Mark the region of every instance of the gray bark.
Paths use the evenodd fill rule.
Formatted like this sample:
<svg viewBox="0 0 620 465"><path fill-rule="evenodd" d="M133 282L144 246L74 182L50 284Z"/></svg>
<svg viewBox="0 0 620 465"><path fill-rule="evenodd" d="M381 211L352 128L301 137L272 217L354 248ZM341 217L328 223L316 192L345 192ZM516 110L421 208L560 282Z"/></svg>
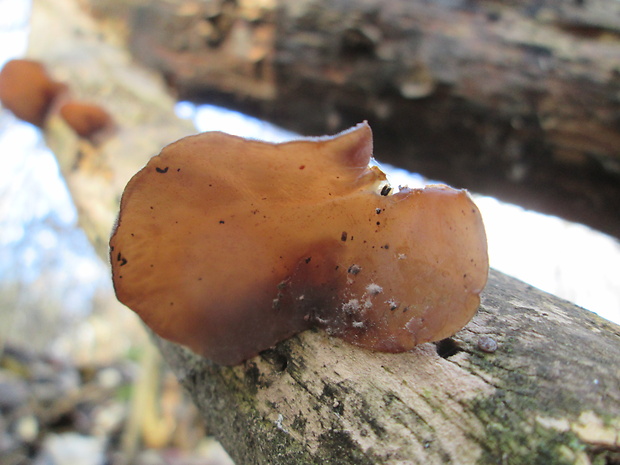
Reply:
<svg viewBox="0 0 620 465"><path fill-rule="evenodd" d="M220 367L173 344L156 338L161 351L200 409L211 432L219 438L237 464L315 463L336 464L469 464L476 463L529 464L620 464L620 328L582 309L493 271L477 316L454 337L437 344L425 344L406 354L373 353L347 344L320 331L308 331L290 339L236 367ZM172 113L172 101L157 78L132 64L124 52L102 39L96 24L77 9L74 0L36 0L30 56L46 61L57 78L63 77L75 93L103 103L119 124L118 132L97 145L79 139L54 115L46 127L46 137L56 154L88 234L102 257L107 260L107 240L125 181L162 145L192 131L187 123L177 120Z"/></svg>
<svg viewBox="0 0 620 465"><path fill-rule="evenodd" d="M471 323L451 339L435 344L425 344L410 353L396 355L367 352L319 332L304 332L236 368L219 367L175 345L159 340L164 356L193 397L211 428L238 465L288 463L329 464L559 464L616 463L620 458L620 369L620 328L566 302L536 290L500 273L493 272L479 311ZM496 352L487 353L489 337L497 344Z"/></svg>

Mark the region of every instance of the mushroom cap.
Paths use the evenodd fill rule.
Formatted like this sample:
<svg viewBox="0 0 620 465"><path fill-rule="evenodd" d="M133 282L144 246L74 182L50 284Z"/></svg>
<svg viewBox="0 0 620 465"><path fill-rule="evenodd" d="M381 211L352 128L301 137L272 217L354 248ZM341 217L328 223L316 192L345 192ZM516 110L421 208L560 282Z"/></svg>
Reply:
<svg viewBox="0 0 620 465"><path fill-rule="evenodd" d="M111 127L113 124L111 116L101 107L97 105L82 102L70 101L61 106L60 111L61 116L73 129L79 136L86 138L91 138L101 131Z"/></svg>
<svg viewBox="0 0 620 465"><path fill-rule="evenodd" d="M0 73L0 102L17 117L39 127L43 126L53 102L59 94L66 90L66 85L53 81L42 64L33 60L17 59L7 62Z"/></svg>
<svg viewBox="0 0 620 465"><path fill-rule="evenodd" d="M218 132L205 133L183 139L166 147L130 180L123 194L118 222L110 242L114 286L119 300L132 309L160 336L182 344L219 364L236 364L311 326L319 326L349 342L372 349L393 352L405 351L420 343L441 339L455 333L471 319L479 305L479 295L486 282L488 271L486 239L480 214L466 192L443 186L430 186L387 195L385 175L376 167L367 166L373 153L371 127L363 123L336 136L276 144L248 140Z"/></svg>

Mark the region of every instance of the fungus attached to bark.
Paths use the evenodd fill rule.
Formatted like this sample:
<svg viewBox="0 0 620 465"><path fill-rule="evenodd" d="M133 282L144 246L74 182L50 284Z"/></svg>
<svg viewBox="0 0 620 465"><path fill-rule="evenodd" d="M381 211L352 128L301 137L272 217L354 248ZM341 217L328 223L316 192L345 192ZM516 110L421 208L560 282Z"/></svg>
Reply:
<svg viewBox="0 0 620 465"><path fill-rule="evenodd" d="M54 81L48 74L44 66L39 62L23 59L17 59L7 62L0 73L0 101L4 107L8 109L17 117L37 126L42 127L52 104L58 95L67 89L65 85Z"/></svg>
<svg viewBox="0 0 620 465"><path fill-rule="evenodd" d="M97 105L74 101L70 101L62 105L60 109L60 115L75 132L80 136L86 138L91 139L99 133L113 126L112 118L104 109Z"/></svg>
<svg viewBox="0 0 620 465"><path fill-rule="evenodd" d="M110 242L114 286L119 300L135 311L160 336L184 344L199 354L221 364L236 364L313 325L359 346L386 352L404 352L421 343L440 340L460 330L475 314L488 272L487 244L481 216L466 191L435 185L391 193L384 174L376 167L368 167L372 154L371 128L365 123L333 137L276 144L247 140L215 131L186 138L167 146L130 180L123 195L118 222Z"/></svg>

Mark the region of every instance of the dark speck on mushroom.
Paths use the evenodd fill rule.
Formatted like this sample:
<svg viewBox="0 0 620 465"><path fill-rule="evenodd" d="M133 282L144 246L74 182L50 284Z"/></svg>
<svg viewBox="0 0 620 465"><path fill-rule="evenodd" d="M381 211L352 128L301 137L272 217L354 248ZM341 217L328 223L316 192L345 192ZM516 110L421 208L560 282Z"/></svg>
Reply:
<svg viewBox="0 0 620 465"><path fill-rule="evenodd" d="M127 263L127 259L121 255L120 251L116 257L116 261L121 263L120 266L126 265Z"/></svg>
<svg viewBox="0 0 620 465"><path fill-rule="evenodd" d="M356 275L361 271L361 267L359 265L353 264L348 268L347 272L350 274Z"/></svg>
<svg viewBox="0 0 620 465"><path fill-rule="evenodd" d="M157 167L156 166L156 171L159 173L167 173L169 168L170 167L166 167L162 169L163 168Z"/></svg>

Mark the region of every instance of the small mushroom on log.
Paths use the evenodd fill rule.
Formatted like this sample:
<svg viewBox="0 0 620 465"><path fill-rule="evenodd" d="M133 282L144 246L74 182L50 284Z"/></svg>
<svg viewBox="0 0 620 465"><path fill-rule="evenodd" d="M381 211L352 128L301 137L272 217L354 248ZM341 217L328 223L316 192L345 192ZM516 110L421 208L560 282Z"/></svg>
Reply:
<svg viewBox="0 0 620 465"><path fill-rule="evenodd" d="M39 127L43 127L53 103L56 98L67 89L66 85L55 81L49 76L44 66L36 61L24 59L15 59L7 62L0 73L0 101L4 107L11 111L16 117Z"/></svg>
<svg viewBox="0 0 620 465"><path fill-rule="evenodd" d="M0 103L20 119L43 128L50 114L58 112L68 125L81 137L93 141L97 135L114 127L113 119L102 107L88 103L69 100L69 87L65 84L54 81L48 74L43 64L36 61L24 59L16 59L8 62L0 72Z"/></svg>
<svg viewBox="0 0 620 465"><path fill-rule="evenodd" d="M97 105L82 102L70 101L61 106L60 111L61 116L73 129L82 138L93 139L99 133L113 127L113 121L110 115L101 107Z"/></svg>

